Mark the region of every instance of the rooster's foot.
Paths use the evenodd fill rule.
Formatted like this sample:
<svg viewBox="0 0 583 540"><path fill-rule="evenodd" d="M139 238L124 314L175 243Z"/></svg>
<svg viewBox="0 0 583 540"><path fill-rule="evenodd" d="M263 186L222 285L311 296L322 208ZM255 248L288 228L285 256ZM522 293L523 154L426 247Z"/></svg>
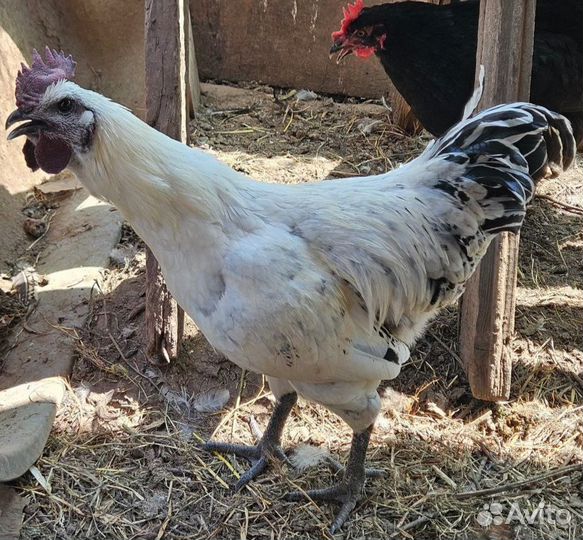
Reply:
<svg viewBox="0 0 583 540"><path fill-rule="evenodd" d="M270 460L274 459L288 463L289 461L281 446L281 440L283 428L290 412L297 400L297 396L294 392L283 396L277 403L265 431L262 435L253 418L250 423L251 428L258 442L256 445L240 445L210 441L200 446L204 450L210 452L218 452L226 454L232 454L250 461L252 465L239 479L234 489L238 491L265 471Z"/></svg>
<svg viewBox="0 0 583 540"><path fill-rule="evenodd" d="M367 474L364 465L366 452L372 429L372 425L362 432L353 434L351 449L347 465L344 471L344 475L340 483L328 488L293 492L287 495L287 499L293 501L305 500L307 498L314 501L331 501L340 503L341 507L330 528L330 533L333 534L341 528L358 502L361 498ZM371 476L378 476L379 471L371 470Z"/></svg>
<svg viewBox="0 0 583 540"><path fill-rule="evenodd" d="M210 441L202 445L202 449L209 452L219 452L223 454L233 454L238 457L244 458L250 462L252 466L240 477L233 490L238 491L265 471L271 459L279 460L285 462L289 462L287 457L279 444L273 444L263 439L256 445L240 445Z"/></svg>
<svg viewBox="0 0 583 540"><path fill-rule="evenodd" d="M309 499L318 502L336 502L341 504L341 508L337 514L335 519L330 528L330 533L333 534L341 528L361 498L364 485L364 474L362 477L349 480L343 479L340 483L328 488L320 489L308 490L304 492L300 491L295 491L288 494L285 498L290 501L299 501Z"/></svg>

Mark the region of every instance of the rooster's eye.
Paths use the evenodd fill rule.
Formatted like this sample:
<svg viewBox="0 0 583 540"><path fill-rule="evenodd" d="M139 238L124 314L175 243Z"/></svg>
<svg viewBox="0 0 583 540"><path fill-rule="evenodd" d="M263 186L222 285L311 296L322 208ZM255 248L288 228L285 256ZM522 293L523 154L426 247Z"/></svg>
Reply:
<svg viewBox="0 0 583 540"><path fill-rule="evenodd" d="M364 38L367 34L365 30L361 29L355 33L356 37L360 38Z"/></svg>
<svg viewBox="0 0 583 540"><path fill-rule="evenodd" d="M58 108L61 113L70 113L73 107L73 100L72 100L68 98L63 98L58 104Z"/></svg>

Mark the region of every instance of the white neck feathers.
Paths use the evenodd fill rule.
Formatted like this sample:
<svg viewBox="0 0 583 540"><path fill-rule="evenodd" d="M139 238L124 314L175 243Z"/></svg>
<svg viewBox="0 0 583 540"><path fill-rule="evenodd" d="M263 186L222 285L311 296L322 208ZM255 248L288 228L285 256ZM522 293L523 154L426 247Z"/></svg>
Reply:
<svg viewBox="0 0 583 540"><path fill-rule="evenodd" d="M200 220L214 223L223 221L224 216L244 212L248 201L244 194L252 187L253 182L201 151L193 149L166 136L150 127L133 115L130 111L98 94L92 94L97 126L92 147L86 155L78 157L70 166L80 179L95 196L109 201L119 208L129 221L149 221L153 225L180 226L184 213L179 210L188 207L188 214Z"/></svg>

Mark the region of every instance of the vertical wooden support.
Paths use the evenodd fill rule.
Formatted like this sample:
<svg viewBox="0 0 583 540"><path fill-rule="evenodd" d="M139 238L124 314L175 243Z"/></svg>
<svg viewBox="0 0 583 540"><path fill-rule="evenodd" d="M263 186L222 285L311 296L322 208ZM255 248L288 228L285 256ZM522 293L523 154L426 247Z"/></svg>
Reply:
<svg viewBox="0 0 583 540"><path fill-rule="evenodd" d="M491 401L503 400L509 398L511 378L511 359L509 344L514 328L515 296L519 238L505 233L494 240L476 272L470 280L460 306L460 354L468 376L473 395L478 398ZM483 109L503 102L528 101L531 75L536 0L481 0L477 56L476 81L482 64L485 69L484 90L478 109Z"/></svg>
<svg viewBox="0 0 583 540"><path fill-rule="evenodd" d="M192 25L189 3L185 0L185 28L186 50L186 87L188 110L189 117L194 119L194 113L198 108L200 104L200 84L194 44Z"/></svg>
<svg viewBox="0 0 583 540"><path fill-rule="evenodd" d="M184 0L146 0L145 5L146 112L146 120L149 125L175 139L186 142L187 131L185 9ZM152 252L148 248L146 260L146 350L149 358L168 361L178 355L184 322L184 313L172 298L165 285L158 264Z"/></svg>

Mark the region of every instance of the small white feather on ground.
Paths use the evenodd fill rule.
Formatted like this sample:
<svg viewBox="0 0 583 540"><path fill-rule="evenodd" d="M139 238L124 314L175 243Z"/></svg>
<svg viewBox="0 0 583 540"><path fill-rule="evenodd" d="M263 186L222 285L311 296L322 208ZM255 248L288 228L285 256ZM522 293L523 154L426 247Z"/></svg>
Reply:
<svg viewBox="0 0 583 540"><path fill-rule="evenodd" d="M294 468L299 471L303 471L307 469L321 464L327 461L331 458L330 454L327 448L313 446L304 444L297 447L294 452L290 457L290 460Z"/></svg>
<svg viewBox="0 0 583 540"><path fill-rule="evenodd" d="M194 408L199 412L203 412L207 413L216 412L222 409L228 401L230 396L229 390L225 388L221 389L213 390L197 396L193 403Z"/></svg>

